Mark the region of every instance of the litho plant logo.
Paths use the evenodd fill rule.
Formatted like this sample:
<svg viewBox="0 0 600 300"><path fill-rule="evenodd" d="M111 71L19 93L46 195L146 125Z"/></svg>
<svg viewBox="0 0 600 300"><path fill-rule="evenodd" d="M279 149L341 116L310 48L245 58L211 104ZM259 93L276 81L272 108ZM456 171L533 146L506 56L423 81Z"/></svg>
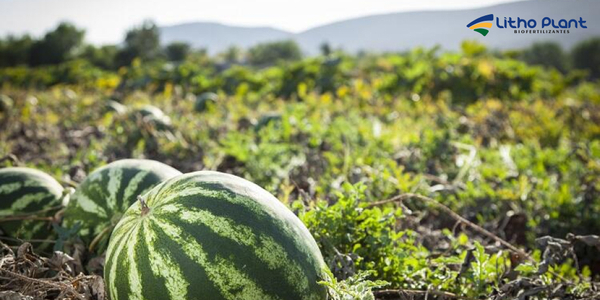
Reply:
<svg viewBox="0 0 600 300"><path fill-rule="evenodd" d="M515 18L511 17L503 17L503 18L496 16L496 28L499 30L512 29L515 34L569 34L572 30L587 29L586 21L581 17L578 19L554 19L549 17L545 17L540 20L523 18L519 17ZM467 25L468 28L485 36L489 33L489 29L493 26L494 18L494 14L489 14L480 17L474 20ZM538 30L538 25L542 25L540 27Z"/></svg>
<svg viewBox="0 0 600 300"><path fill-rule="evenodd" d="M477 32L484 36L486 36L489 32L489 30L485 28L490 28L493 26L493 22L492 24L494 18L493 14L489 14L478 18L474 20L467 25L468 28Z"/></svg>

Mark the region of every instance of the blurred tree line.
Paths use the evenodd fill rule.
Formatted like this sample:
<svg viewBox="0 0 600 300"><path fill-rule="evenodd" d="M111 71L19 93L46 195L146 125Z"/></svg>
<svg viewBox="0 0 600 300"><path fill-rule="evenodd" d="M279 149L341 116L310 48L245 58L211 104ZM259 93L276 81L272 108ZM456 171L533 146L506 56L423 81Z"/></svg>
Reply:
<svg viewBox="0 0 600 300"><path fill-rule="evenodd" d="M85 31L69 23L63 22L39 39L35 39L28 35L18 36L9 36L0 40L0 67L56 65L75 59L83 59L100 68L108 70L114 70L120 67L130 65L136 57L142 61L166 60L174 62L180 62L185 60L191 55L206 55L205 49L193 50L189 44L177 41L161 48L159 28L153 23L148 21L137 27L130 30L126 33L124 42L120 45L112 45L96 46L84 43ZM302 58L302 54L298 45L292 41L279 41L258 45L248 50L245 56L242 50L236 47L232 47L219 56L227 63L239 63L245 61L252 65L262 66L280 60L298 60Z"/></svg>
<svg viewBox="0 0 600 300"><path fill-rule="evenodd" d="M141 26L134 28L127 32L124 43L119 46L112 45L98 46L84 44L84 38L85 32L68 23L62 23L55 29L47 33L37 41L28 35L18 37L10 36L0 41L0 67L12 67L24 65L30 66L51 65L57 65L73 59L84 59L96 66L109 70L128 65L136 58L146 61L161 59L176 61L184 60L191 51L187 44L175 43L162 48L160 44L158 27L150 22L145 22Z"/></svg>
<svg viewBox="0 0 600 300"><path fill-rule="evenodd" d="M191 56L206 56L206 49L193 50L188 43L177 42L161 47L159 29L154 23L147 21L128 31L122 44L97 46L84 43L85 31L69 23L62 23L39 39L27 35L19 36L8 36L0 40L0 67L56 65L75 59L83 59L100 68L107 70L115 70L121 67L131 65L135 58L146 61L164 60L174 62L183 62ZM586 70L591 78L600 78L600 37L578 43L571 51L565 51L558 43L550 42L535 43L527 49L506 51L501 54L532 64L553 68L563 73L576 69ZM293 40L286 40L259 44L245 51L234 46L217 55L217 59L227 64L246 64L259 67L271 65L279 61L296 61L302 59L302 50ZM333 51L329 45L325 43L319 48L324 56L329 56Z"/></svg>
<svg viewBox="0 0 600 300"><path fill-rule="evenodd" d="M566 52L558 43L552 42L542 42L536 43L526 49L518 51L508 51L516 58L522 60L532 65L540 65L557 69L563 73L576 69L588 71L591 78L600 78L600 38L593 38L576 44L570 52Z"/></svg>

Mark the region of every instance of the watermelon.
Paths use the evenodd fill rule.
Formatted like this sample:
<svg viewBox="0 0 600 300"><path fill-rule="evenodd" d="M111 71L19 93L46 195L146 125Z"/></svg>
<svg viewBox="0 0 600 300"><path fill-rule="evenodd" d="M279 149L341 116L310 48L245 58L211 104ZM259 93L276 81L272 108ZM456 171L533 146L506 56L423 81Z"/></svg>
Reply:
<svg viewBox="0 0 600 300"><path fill-rule="evenodd" d="M136 201L136 197L147 191L160 182L182 173L167 165L157 161L140 159L125 159L111 163L92 172L77 188L64 214L64 227L71 227L78 223L82 224L79 234L85 242L89 243L98 236L99 251L103 250L106 246L112 226L116 224L129 206Z"/></svg>
<svg viewBox="0 0 600 300"><path fill-rule="evenodd" d="M170 129L171 125L171 119L166 115L165 115L163 111L156 107L151 105L146 105L132 112L131 117L135 120L141 120L145 124L149 124L154 126L158 130L166 130Z"/></svg>
<svg viewBox="0 0 600 300"><path fill-rule="evenodd" d="M175 177L158 185L143 196L129 208L113 232L107 252L104 274L111 300L138 299L287 299L326 299L326 290L319 282L326 267L316 242L307 229L297 217L271 194L253 183L235 176L211 171L200 171Z"/></svg>
<svg viewBox="0 0 600 300"><path fill-rule="evenodd" d="M267 113L261 116L258 122L254 127L254 131L259 131L263 128L268 126L269 124L274 123L281 122L282 120L282 115L278 113L274 112L270 112L272 113Z"/></svg>
<svg viewBox="0 0 600 300"><path fill-rule="evenodd" d="M56 213L56 210L52 211L40 212L54 207L60 207L67 198L63 196L63 187L51 176L43 172L34 169L17 167L0 168L0 218L29 214L41 212L33 215L40 217L48 217ZM38 220L21 220L19 221L9 221L0 223L0 227L4 235L25 240L34 239L46 239L52 232L50 222Z"/></svg>
<svg viewBox="0 0 600 300"><path fill-rule="evenodd" d="M105 104L105 111L107 112L111 112L117 115L122 115L126 113L127 111L127 107L120 103L114 100L107 100Z"/></svg>
<svg viewBox="0 0 600 300"><path fill-rule="evenodd" d="M206 110L208 105L208 102L216 103L218 100L218 95L214 93L210 92L200 94L196 99L194 106L195 111L200 112L202 112Z"/></svg>
<svg viewBox="0 0 600 300"><path fill-rule="evenodd" d="M11 98L5 95L0 95L0 112L7 112L11 110L13 106L14 102Z"/></svg>

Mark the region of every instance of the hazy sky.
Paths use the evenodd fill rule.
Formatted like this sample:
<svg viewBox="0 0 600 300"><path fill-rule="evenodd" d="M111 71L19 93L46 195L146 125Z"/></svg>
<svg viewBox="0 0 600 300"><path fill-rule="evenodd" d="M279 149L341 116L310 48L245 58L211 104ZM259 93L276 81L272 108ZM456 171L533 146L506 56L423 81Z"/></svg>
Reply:
<svg viewBox="0 0 600 300"><path fill-rule="evenodd" d="M210 1L198 0L63 0L0 0L0 35L28 33L35 35L39 35L52 28L60 21L66 20L86 29L86 40L93 43L117 43L123 40L125 31L147 19L153 20L159 25L170 25L193 21L212 21L231 25L254 26L270 26L295 32L301 31L317 26L354 17L383 13L420 10L476 8L511 1L513 0L428 0L424 1L406 0L216 0Z"/></svg>

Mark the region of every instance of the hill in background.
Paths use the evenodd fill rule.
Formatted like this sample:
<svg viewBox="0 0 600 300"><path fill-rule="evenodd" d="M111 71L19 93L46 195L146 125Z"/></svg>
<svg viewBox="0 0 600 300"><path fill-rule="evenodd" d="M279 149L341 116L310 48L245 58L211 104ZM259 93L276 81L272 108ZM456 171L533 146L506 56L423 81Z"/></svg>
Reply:
<svg viewBox="0 0 600 300"><path fill-rule="evenodd" d="M457 50L464 39L476 40L492 48L503 49L523 48L540 41L555 41L568 49L578 42L600 34L600 24L596 24L597 14L600 10L600 1L594 0L563 1L557 0L535 0L503 4L482 8L463 10L406 12L369 16L342 21L318 27L297 34L269 27L244 27L230 26L214 23L189 23L161 28L161 40L166 44L175 41L185 41L198 48L207 48L211 54L223 51L230 46L235 45L244 49L262 42L286 39L295 39L306 53L315 54L322 42L327 42L334 48L340 47L350 52L365 51L400 51L418 46L431 47L439 44L443 49ZM537 29L541 28L541 20L545 17L556 19L577 19L581 17L587 21L588 29L571 29L569 34L515 34L512 29L498 29L495 23L486 37L465 27L469 22L483 15L490 13L500 17L526 18L538 21Z"/></svg>
<svg viewBox="0 0 600 300"><path fill-rule="evenodd" d="M232 26L208 22L196 22L160 28L161 43L166 44L178 41L183 41L188 43L195 48L206 48L212 54L223 51L233 45L243 48L247 48L261 42L293 38L293 34L282 30L268 27L246 27Z"/></svg>

